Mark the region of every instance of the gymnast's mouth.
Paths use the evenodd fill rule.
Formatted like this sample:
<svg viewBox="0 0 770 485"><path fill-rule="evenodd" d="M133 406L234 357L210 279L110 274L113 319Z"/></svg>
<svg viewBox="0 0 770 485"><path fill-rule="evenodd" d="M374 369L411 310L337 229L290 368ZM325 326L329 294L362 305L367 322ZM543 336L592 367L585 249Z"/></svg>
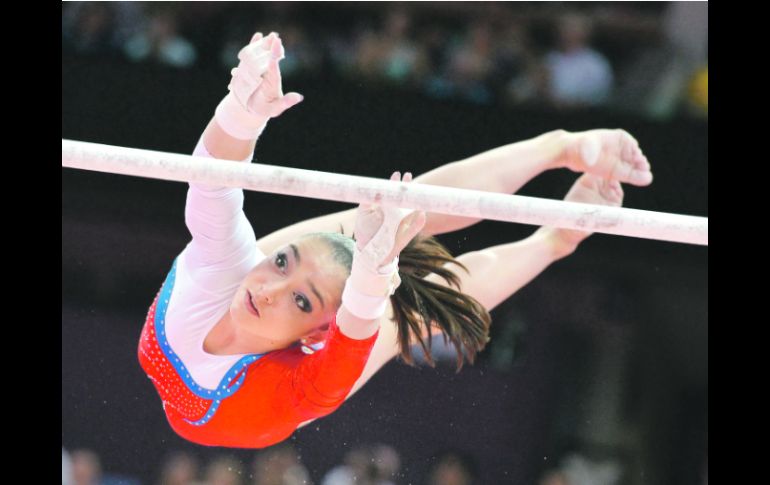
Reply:
<svg viewBox="0 0 770 485"><path fill-rule="evenodd" d="M252 295L249 290L247 290L247 294L245 299L245 303L248 310L253 314L258 317L260 317L260 314L255 304L254 303Z"/></svg>

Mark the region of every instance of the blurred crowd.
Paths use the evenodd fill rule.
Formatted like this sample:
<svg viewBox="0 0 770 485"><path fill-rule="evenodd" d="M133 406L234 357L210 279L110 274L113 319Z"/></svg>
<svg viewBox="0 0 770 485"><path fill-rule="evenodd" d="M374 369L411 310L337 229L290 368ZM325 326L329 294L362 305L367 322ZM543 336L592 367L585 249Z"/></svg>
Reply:
<svg viewBox="0 0 770 485"><path fill-rule="evenodd" d="M256 452L249 465L231 455L221 454L205 462L192 453L178 451L170 454L165 458L152 483L159 485L314 485L313 481L307 468L303 465L300 454L289 443L282 443ZM394 485L413 482L404 476L402 458L398 451L388 444L374 443L351 448L340 463L329 468L317 485ZM555 466L545 469L538 481L538 485L618 485L622 477L622 467L613 459L596 460L574 452L565 455ZM480 483L479 464L471 452L457 448L440 450L430 461L427 473L418 483L425 485L476 485ZM104 473L99 457L94 451L82 449L69 452L62 448L62 485L141 485L142 481L133 477Z"/></svg>
<svg viewBox="0 0 770 485"><path fill-rule="evenodd" d="M480 104L534 105L554 109L608 107L660 118L681 115L708 116L708 5L704 2L590 3L569 5L561 3L475 3L453 2L314 5L299 2L251 4L196 2L192 4L108 3L73 2L62 4L62 39L64 55L126 59L132 62L152 62L179 68L207 67L228 70L237 64L237 53L254 31L279 31L287 51L281 68L285 77L343 77L367 85L385 85L418 91L435 98L457 99Z"/></svg>
<svg viewBox="0 0 770 485"><path fill-rule="evenodd" d="M403 89L434 98L484 105L531 106L554 110L602 108L630 111L657 118L676 116L708 117L708 5L701 2L634 2L537 3L437 2L409 4L337 3L319 6L302 3L194 3L70 2L62 3L62 47L64 63L76 58L161 65L174 69L214 69L226 73L237 63L237 53L255 31L279 32L286 48L286 59L281 63L284 79L343 79L371 88ZM294 447L286 443L255 452L250 462L231 455L205 458L183 451L167 456L150 483L184 485L312 484L311 475ZM392 445L378 443L349 448L341 462L324 470L319 485L392 485L405 483L405 458ZM572 453L547 468L539 479L539 485L613 485L621 482L622 470L617 461ZM87 449L62 450L62 485L140 485L140 479L103 470L98 453ZM422 482L431 485L471 485L479 482L477 462L467 450L454 449L436 453ZM433 341L434 357L453 365L456 353L437 336ZM512 356L491 354L491 360L510 362Z"/></svg>
<svg viewBox="0 0 770 485"><path fill-rule="evenodd" d="M290 444L283 443L257 452L249 465L233 456L222 454L204 464L197 456L186 452L174 452L167 457L158 471L154 483L158 485L314 485L307 468L302 464L301 457ZM403 482L401 455L391 446L379 443L353 447L346 453L341 463L333 466L324 473L318 485L395 485ZM105 473L102 469L98 455L90 450L81 449L70 452L62 449L62 485L140 485L140 481L135 478ZM458 449L449 449L440 452L433 458L426 478L422 483L429 485L472 485L478 483L478 470L476 462L470 454Z"/></svg>

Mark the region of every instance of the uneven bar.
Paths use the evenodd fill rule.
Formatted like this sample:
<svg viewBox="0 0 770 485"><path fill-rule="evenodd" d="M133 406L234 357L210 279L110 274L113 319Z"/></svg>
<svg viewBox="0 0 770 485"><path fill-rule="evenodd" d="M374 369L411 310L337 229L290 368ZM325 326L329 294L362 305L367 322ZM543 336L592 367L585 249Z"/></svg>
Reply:
<svg viewBox="0 0 770 485"><path fill-rule="evenodd" d="M240 188L256 191L352 203L374 203L379 196L379 203L429 212L535 225L541 225L708 246L708 218L702 217L579 203L412 183L392 182L388 180L252 163L250 164L69 140L62 139L62 166L109 173Z"/></svg>

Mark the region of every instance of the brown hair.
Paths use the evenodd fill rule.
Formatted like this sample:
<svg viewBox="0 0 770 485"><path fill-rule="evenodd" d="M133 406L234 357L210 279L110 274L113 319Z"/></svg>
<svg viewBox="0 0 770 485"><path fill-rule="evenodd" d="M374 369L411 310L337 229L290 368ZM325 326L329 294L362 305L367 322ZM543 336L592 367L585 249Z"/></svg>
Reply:
<svg viewBox="0 0 770 485"><path fill-rule="evenodd" d="M447 249L434 237L418 235L404 248L399 257L399 275L402 282L391 298L394 314L394 321L397 326L401 360L410 365L415 366L411 345L419 343L428 365L436 367L431 351L431 328L439 327L446 343L451 342L457 353L457 373L461 370L465 359L473 365L477 353L483 349L489 340L491 318L487 310L474 298L460 292L460 278L446 266L452 263L468 273L467 268L455 259ZM350 271L355 240L340 233L313 233L305 237L319 237L331 246L334 259ZM431 273L435 273L446 281L447 286L423 279Z"/></svg>

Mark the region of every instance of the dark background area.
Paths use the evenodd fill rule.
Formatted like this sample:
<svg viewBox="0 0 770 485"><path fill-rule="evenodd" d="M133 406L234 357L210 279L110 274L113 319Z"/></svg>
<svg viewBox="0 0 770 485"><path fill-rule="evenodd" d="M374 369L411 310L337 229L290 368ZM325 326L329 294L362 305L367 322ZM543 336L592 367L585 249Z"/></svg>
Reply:
<svg viewBox="0 0 770 485"><path fill-rule="evenodd" d="M415 369L392 361L337 412L296 432L290 440L316 483L352 447L366 443L385 442L398 450L403 464L395 483L423 483L438 453L449 446L468 450L479 465L479 483L534 483L571 451L598 461L610 460L623 466L622 484L702 484L707 467L708 405L708 248L595 234L573 255L552 267L494 311L493 339L476 364L455 374L451 360ZM187 450L202 460L227 452L247 463L254 451L200 448L176 437L166 423L159 400L136 361L136 347L146 311L171 264L188 239L183 217L186 186L182 184L62 169L62 446L97 450L105 471L154 482L164 458L173 450ZM257 146L256 162L385 178L394 170L422 173L444 163L558 128L576 130L620 126L636 136L653 166L655 181L649 188L626 187L625 207L708 216L708 120L681 117L659 121L601 108L566 111L518 106L481 106L459 100L436 100L412 90L317 74L284 80L285 89L302 93L306 101L270 123ZM226 72L202 68L178 69L153 64L137 65L119 59L95 59L62 52L62 138L190 154L230 78ZM300 220L350 207L346 204L249 192L245 209L259 236ZM438 237L455 254L527 237L534 227L484 221L465 230ZM525 187L519 194L561 199L577 175L566 170L544 174Z"/></svg>

